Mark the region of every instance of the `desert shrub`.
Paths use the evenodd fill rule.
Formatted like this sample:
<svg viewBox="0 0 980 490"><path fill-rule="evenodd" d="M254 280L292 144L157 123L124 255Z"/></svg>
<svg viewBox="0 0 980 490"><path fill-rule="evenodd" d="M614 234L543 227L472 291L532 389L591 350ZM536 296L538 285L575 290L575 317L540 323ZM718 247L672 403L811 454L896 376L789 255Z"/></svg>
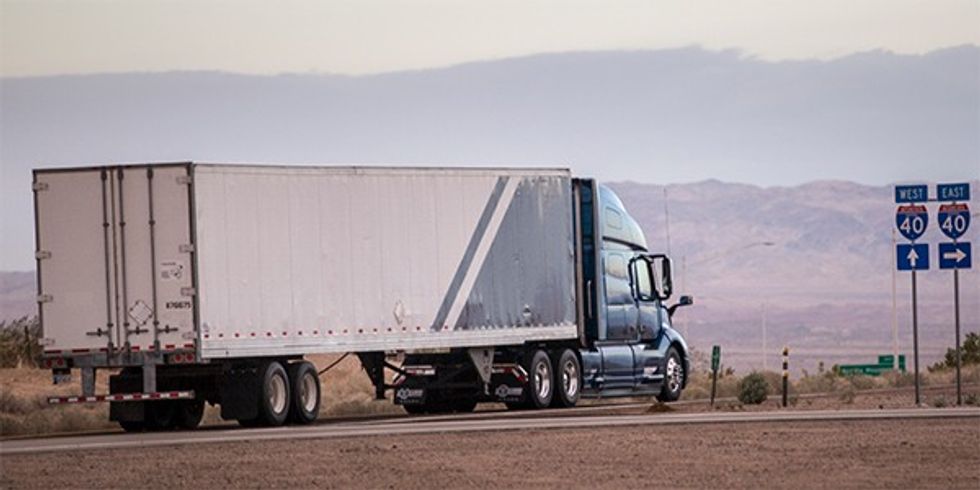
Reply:
<svg viewBox="0 0 980 490"><path fill-rule="evenodd" d="M871 389L876 387L876 382L874 377L863 375L856 375L848 377L848 380L853 387L858 390L864 390Z"/></svg>
<svg viewBox="0 0 980 490"><path fill-rule="evenodd" d="M980 333L972 332L968 332L961 345L961 365L967 365L980 364ZM948 348L943 360L929 367L929 371L947 369L952 368L956 366L956 348Z"/></svg>
<svg viewBox="0 0 980 490"><path fill-rule="evenodd" d="M852 404L856 396L856 391L854 387L849 384L840 391L839 399L842 403L847 404Z"/></svg>
<svg viewBox="0 0 980 490"><path fill-rule="evenodd" d="M976 393L967 394L964 398L964 405L980 406L980 396Z"/></svg>
<svg viewBox="0 0 980 490"><path fill-rule="evenodd" d="M937 408L943 408L949 405L949 404L945 397L941 395L933 399L932 405Z"/></svg>
<svg viewBox="0 0 980 490"><path fill-rule="evenodd" d="M770 389L769 384L763 374L757 372L753 372L743 378L738 385L738 399L744 404L761 404L767 399Z"/></svg>
<svg viewBox="0 0 980 490"><path fill-rule="evenodd" d="M0 321L0 367L6 368L15 367L19 365L30 366L36 366L36 361L41 353L41 347L38 342L40 334L40 328L36 317L24 317L8 322L6 320Z"/></svg>

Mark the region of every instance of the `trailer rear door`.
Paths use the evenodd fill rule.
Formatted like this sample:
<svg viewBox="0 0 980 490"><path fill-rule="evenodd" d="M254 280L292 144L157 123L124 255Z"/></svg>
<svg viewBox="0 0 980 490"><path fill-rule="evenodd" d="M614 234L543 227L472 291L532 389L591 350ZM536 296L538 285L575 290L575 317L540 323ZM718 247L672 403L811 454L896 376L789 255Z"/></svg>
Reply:
<svg viewBox="0 0 980 490"><path fill-rule="evenodd" d="M113 354L194 348L193 248L191 237L188 164L159 166L137 166L35 171L36 245L39 276L39 310L47 353L75 355L100 352Z"/></svg>

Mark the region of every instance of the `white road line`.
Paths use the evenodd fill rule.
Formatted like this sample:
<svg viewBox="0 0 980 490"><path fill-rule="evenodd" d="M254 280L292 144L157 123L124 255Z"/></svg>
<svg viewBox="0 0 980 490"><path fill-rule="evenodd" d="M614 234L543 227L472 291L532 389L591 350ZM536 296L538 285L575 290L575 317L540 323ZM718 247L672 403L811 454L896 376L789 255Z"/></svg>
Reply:
<svg viewBox="0 0 980 490"><path fill-rule="evenodd" d="M941 418L980 418L980 408L948 408L944 409L920 409L717 413L631 415L627 416L544 417L520 419L493 419L428 421L423 418L416 419L416 423L361 424L353 423L332 424L308 427L287 427L264 429L245 429L210 431L85 436L50 439L32 439L0 441L0 455L6 455L56 451L112 449L207 443L396 435L481 431L581 428L628 426L762 422L823 421Z"/></svg>

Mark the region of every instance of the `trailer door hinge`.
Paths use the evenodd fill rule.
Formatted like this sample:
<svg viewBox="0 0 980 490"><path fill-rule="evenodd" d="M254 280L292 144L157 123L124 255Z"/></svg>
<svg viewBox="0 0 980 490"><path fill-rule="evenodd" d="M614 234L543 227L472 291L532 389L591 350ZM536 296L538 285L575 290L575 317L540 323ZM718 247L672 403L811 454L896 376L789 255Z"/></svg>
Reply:
<svg viewBox="0 0 980 490"><path fill-rule="evenodd" d="M185 287L181 288L180 292L182 296L195 296L196 292L195 288L191 287Z"/></svg>
<svg viewBox="0 0 980 490"><path fill-rule="evenodd" d="M43 303L52 302L54 297L50 294L38 294L36 298L38 303Z"/></svg>
<svg viewBox="0 0 980 490"><path fill-rule="evenodd" d="M48 190L49 186L48 183L42 182L35 182L32 184L32 188L34 192L44 191Z"/></svg>
<svg viewBox="0 0 980 490"><path fill-rule="evenodd" d="M182 253L191 253L195 252L195 245L193 244L183 244L179 245L179 252Z"/></svg>
<svg viewBox="0 0 980 490"><path fill-rule="evenodd" d="M180 175L182 176L177 176L176 179L177 184L182 185L188 185L192 183L192 178L188 175Z"/></svg>
<svg viewBox="0 0 980 490"><path fill-rule="evenodd" d="M35 252L35 257L37 260L41 260L50 259L52 255L50 251L43 250L39 250Z"/></svg>

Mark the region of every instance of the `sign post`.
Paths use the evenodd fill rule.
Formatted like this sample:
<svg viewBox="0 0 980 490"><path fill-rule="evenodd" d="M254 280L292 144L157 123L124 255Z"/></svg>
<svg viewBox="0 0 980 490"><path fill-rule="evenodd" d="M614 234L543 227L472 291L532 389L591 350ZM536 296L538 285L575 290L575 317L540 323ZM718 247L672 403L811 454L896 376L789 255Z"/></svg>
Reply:
<svg viewBox="0 0 980 490"><path fill-rule="evenodd" d="M915 241L925 233L928 223L928 212L925 206L917 203L928 201L928 187L924 185L914 185L910 186L895 186L895 203L900 204L907 204L898 207L896 214L896 225L900 233L912 243L905 244L896 244L897 267L899 271L911 271L912 295L913 343L913 353L915 388L915 403L918 407L921 403L920 378L919 369L918 326L917 303L917 270L929 270L929 244L916 244Z"/></svg>
<svg viewBox="0 0 980 490"><path fill-rule="evenodd" d="M721 351L719 345L714 345L712 349L711 367L712 371L712 383L710 404L713 408L715 399L716 391L717 377L720 366L720 359Z"/></svg>
<svg viewBox="0 0 980 490"><path fill-rule="evenodd" d="M970 213L968 205L964 201L970 201L970 183L960 183L956 184L937 184L937 201L951 201L953 204L941 204L937 215L940 229L952 242L939 244L939 263L940 269L953 269L954 310L955 324L956 382L957 405L962 405L961 373L961 356L959 289L959 270L972 268L972 247L970 242L960 242L956 241L968 230L970 222Z"/></svg>

